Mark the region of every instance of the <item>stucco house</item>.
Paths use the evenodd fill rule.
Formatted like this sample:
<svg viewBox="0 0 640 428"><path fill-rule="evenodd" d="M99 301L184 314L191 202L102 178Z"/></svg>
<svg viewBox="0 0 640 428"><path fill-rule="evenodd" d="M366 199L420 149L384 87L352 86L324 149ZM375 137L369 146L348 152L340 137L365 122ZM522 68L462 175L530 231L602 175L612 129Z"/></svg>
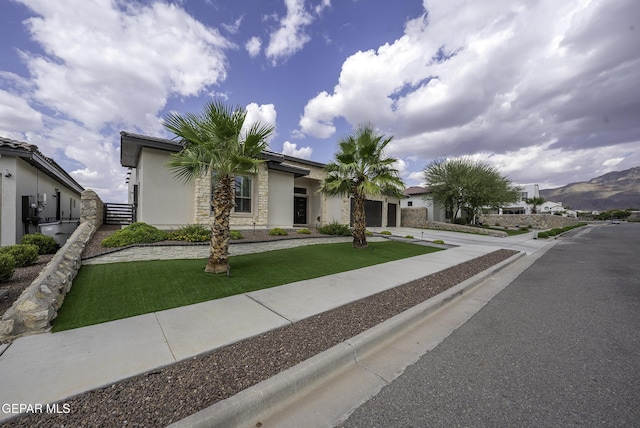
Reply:
<svg viewBox="0 0 640 428"><path fill-rule="evenodd" d="M38 225L47 222L59 220L77 220L80 216L80 205L81 193L84 189L59 165L52 159L42 154L35 145L0 137L0 245L11 245L19 242L23 235L39 231Z"/></svg>
<svg viewBox="0 0 640 428"><path fill-rule="evenodd" d="M434 203L434 200L428 187L416 186L411 186L404 190L405 197L401 202L401 208L419 208L422 213L426 209L424 216L427 221L445 222L451 220L452 214L451 212L447 213L444 207Z"/></svg>
<svg viewBox="0 0 640 428"><path fill-rule="evenodd" d="M235 207L231 216L231 227L235 229L264 228L316 227L336 221L342 224L351 224L351 201L345 197L333 197L318 192L324 176L324 164L264 150L257 174L236 177ZM211 203L212 192L211 177L200 177L189 183L185 183L176 177L166 166L171 154L179 152L183 147L180 141L153 137L122 131L121 136L121 165L129 168L128 185L129 203L134 205L136 220L150 224L162 229L173 229L188 224L210 224L212 220ZM367 227L395 226L400 216L400 198L382 196L366 200Z"/></svg>

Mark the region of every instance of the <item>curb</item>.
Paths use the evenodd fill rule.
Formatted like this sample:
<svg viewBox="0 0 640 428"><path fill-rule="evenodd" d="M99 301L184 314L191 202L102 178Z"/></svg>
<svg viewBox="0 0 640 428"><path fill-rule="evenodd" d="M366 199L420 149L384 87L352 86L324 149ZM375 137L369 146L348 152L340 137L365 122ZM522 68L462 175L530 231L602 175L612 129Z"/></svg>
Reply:
<svg viewBox="0 0 640 428"><path fill-rule="evenodd" d="M401 333L410 329L446 304L469 291L487 278L525 256L523 251L511 257L431 298L371 328L268 379L242 391L237 394L170 425L171 428L196 427L220 427L255 426L256 421L271 413L276 409L293 402L308 393L318 385L330 378L338 375L348 369L358 367L359 359L383 346Z"/></svg>

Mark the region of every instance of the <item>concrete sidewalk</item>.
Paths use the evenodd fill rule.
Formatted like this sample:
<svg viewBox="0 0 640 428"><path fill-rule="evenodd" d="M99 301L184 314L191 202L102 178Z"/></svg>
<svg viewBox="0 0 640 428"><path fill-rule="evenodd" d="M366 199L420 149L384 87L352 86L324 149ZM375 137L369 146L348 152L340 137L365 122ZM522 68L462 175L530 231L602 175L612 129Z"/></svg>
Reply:
<svg viewBox="0 0 640 428"><path fill-rule="evenodd" d="M221 299L57 333L47 333L20 338L0 350L0 403L46 404L61 400L83 392L103 386L263 333L439 271L494 251L492 246L473 245L415 257ZM0 421L13 416L0 411Z"/></svg>

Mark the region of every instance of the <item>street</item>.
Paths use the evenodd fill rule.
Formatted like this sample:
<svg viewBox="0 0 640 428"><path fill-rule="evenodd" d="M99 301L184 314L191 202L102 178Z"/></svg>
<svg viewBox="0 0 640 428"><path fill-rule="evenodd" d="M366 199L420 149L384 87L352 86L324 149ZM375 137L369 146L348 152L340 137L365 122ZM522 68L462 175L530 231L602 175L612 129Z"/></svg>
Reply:
<svg viewBox="0 0 640 428"><path fill-rule="evenodd" d="M423 356L377 395L354 411L340 427L437 427L470 426L532 427L587 426L600 427L640 425L640 224L606 224L572 231L525 271L481 310L434 349Z"/></svg>

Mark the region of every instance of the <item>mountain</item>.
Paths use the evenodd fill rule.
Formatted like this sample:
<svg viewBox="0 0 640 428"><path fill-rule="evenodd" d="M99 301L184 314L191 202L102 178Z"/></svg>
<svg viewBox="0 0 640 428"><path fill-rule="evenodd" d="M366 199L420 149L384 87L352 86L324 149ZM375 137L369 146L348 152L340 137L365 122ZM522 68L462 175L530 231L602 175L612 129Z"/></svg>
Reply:
<svg viewBox="0 0 640 428"><path fill-rule="evenodd" d="M556 189L546 189L540 190L540 196L549 201L562 202L563 206L574 210L589 211L597 210L602 211L614 209L624 209L631 208L640 209L640 167L635 167L627 170L611 172L585 182L572 183Z"/></svg>

